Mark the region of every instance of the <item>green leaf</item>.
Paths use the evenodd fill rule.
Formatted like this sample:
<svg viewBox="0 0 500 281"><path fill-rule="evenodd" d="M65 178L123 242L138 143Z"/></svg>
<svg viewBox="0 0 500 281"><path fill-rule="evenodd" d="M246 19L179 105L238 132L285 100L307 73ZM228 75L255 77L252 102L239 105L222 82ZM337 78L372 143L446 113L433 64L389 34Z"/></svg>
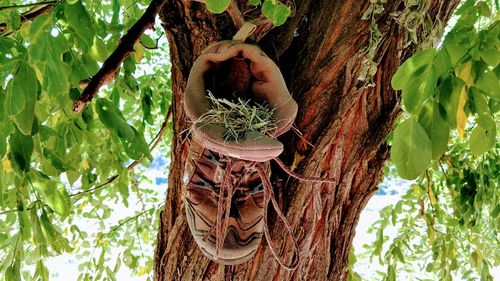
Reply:
<svg viewBox="0 0 500 281"><path fill-rule="evenodd" d="M123 63L123 69L124 69L126 73L131 74L135 72L136 68L136 63L134 58L132 57L134 56L130 56L126 58ZM135 79L134 80L135 82Z"/></svg>
<svg viewBox="0 0 500 281"><path fill-rule="evenodd" d="M7 151L7 139L13 128L12 123L3 121L5 122L0 121L0 159L3 159ZM0 184L1 186L1 181Z"/></svg>
<svg viewBox="0 0 500 281"><path fill-rule="evenodd" d="M46 194L46 201L47 205L64 219L68 216L72 209L71 200L68 193L64 187L59 187L54 184Z"/></svg>
<svg viewBox="0 0 500 281"><path fill-rule="evenodd" d="M93 59L103 62L108 58L109 52L106 45L105 44L102 39L96 36L94 39L94 43L90 51L90 54Z"/></svg>
<svg viewBox="0 0 500 281"><path fill-rule="evenodd" d="M151 112L153 107L153 98L152 100L153 95L152 90L149 88L144 88L142 92L141 105L141 106L143 113L143 120L147 122L148 124L153 125L154 123Z"/></svg>
<svg viewBox="0 0 500 281"><path fill-rule="evenodd" d="M83 44L79 44L80 47L85 50L89 50L93 45L94 38L95 32L92 21L91 21L86 9L85 8L82 3L82 1L78 1L73 4L65 3L64 8L64 12L67 21L70 27L74 30L77 35L82 41Z"/></svg>
<svg viewBox="0 0 500 281"><path fill-rule="evenodd" d="M469 90L469 94L472 95L472 106L474 110L478 117L477 121L480 126L486 129L492 128L495 124L495 122L490 111L487 99L477 88L471 87Z"/></svg>
<svg viewBox="0 0 500 281"><path fill-rule="evenodd" d="M414 179L427 169L431 161L432 154L431 147L431 143L425 131L419 123L412 117L397 125L393 134L393 141L391 151L391 158L394 162L401 177L409 180Z"/></svg>
<svg viewBox="0 0 500 281"><path fill-rule="evenodd" d="M14 260L9 266L6 270L5 275L7 281L19 281L23 280L21 278L20 262L19 258L15 258Z"/></svg>
<svg viewBox="0 0 500 281"><path fill-rule="evenodd" d="M46 243L46 239L42 230L39 218L37 214L37 208L33 207L30 211L30 219L33 225L32 230L35 243L39 245L44 244Z"/></svg>
<svg viewBox="0 0 500 281"><path fill-rule="evenodd" d="M130 141L131 140L122 139L122 143L126 152L128 156L135 160L139 160L143 154L144 155L147 156L151 161L152 159L148 145L144 139L144 138L135 128L131 127L133 129L134 133L134 139Z"/></svg>
<svg viewBox="0 0 500 281"><path fill-rule="evenodd" d="M272 22L275 26L279 26L285 23L287 19L291 14L291 9L287 6L276 0L265 0L262 6L261 10L264 15L272 21Z"/></svg>
<svg viewBox="0 0 500 281"><path fill-rule="evenodd" d="M49 273L47 267L44 265L42 261L38 261L36 267L35 272L35 276L40 277L40 279L35 279L37 280L48 281L49 279Z"/></svg>
<svg viewBox="0 0 500 281"><path fill-rule="evenodd" d="M453 41L449 42L445 41L446 42L443 46L443 48L446 52L450 58L451 62L453 65L457 65L464 57L467 53L468 49L463 45ZM452 38L452 36L451 36L446 38Z"/></svg>
<svg viewBox="0 0 500 281"><path fill-rule="evenodd" d="M53 22L53 13L49 13L49 14L37 16L34 21L30 24L30 28L29 33L31 41L30 43L32 44L36 43L39 39L40 37L48 35L47 34L49 29Z"/></svg>
<svg viewBox="0 0 500 281"><path fill-rule="evenodd" d="M40 36L36 43L31 46L29 50L29 58L43 75L44 79L43 84L43 89L51 96L56 96L60 94L66 94L69 90L68 78L71 69L67 63L63 62L62 58L62 54L67 51L69 47L65 37L61 34L53 38L49 33Z"/></svg>
<svg viewBox="0 0 500 281"><path fill-rule="evenodd" d="M488 129L484 129L484 128L480 126L476 126L472 132L469 142L469 148L472 153L477 156L481 155L489 150L495 145L496 131L496 125L492 128Z"/></svg>
<svg viewBox="0 0 500 281"><path fill-rule="evenodd" d="M112 25L116 25L120 22L118 22L120 14L120 1L118 0L112 0L112 11L113 13L111 23Z"/></svg>
<svg viewBox="0 0 500 281"><path fill-rule="evenodd" d="M428 65L421 68L415 72L413 78L409 80L406 86L402 92L402 98L404 106L406 111L413 113L419 109L427 99L433 95L435 90L438 76L436 74L435 65L431 63Z"/></svg>
<svg viewBox="0 0 500 281"><path fill-rule="evenodd" d="M60 231L56 229L54 225L51 222L45 210L43 210L40 218L40 222L44 231L45 236L47 237L47 241L51 246L54 251L58 254L60 254L64 251L71 251L68 240L61 235Z"/></svg>
<svg viewBox="0 0 500 281"><path fill-rule="evenodd" d="M42 184L34 185L38 190L42 189L44 194L45 202L47 205L64 219L69 215L72 209L71 201L69 195L64 187L59 184L55 182L48 181L48 182Z"/></svg>
<svg viewBox="0 0 500 281"><path fill-rule="evenodd" d="M414 73L424 66L431 64L436 54L436 49L428 49L423 51L418 52L408 59L398 68L396 72L393 76L391 80L392 87L396 90L403 90L412 78Z"/></svg>
<svg viewBox="0 0 500 281"><path fill-rule="evenodd" d="M394 246L392 250L393 255L397 256L400 261L400 262L405 263L404 255L403 254L399 246Z"/></svg>
<svg viewBox="0 0 500 281"><path fill-rule="evenodd" d="M31 222L28 216L28 211L22 199L20 194L17 194L17 212L19 225L19 229L22 237L24 241L28 241L30 239L31 235Z"/></svg>
<svg viewBox="0 0 500 281"><path fill-rule="evenodd" d="M260 4L261 2L261 0L249 0L248 3L249 5L256 6Z"/></svg>
<svg viewBox="0 0 500 281"><path fill-rule="evenodd" d="M486 48L482 49L481 48L479 52L482 59L489 65L494 67L498 65L500 62L500 50L492 47L490 48Z"/></svg>
<svg viewBox="0 0 500 281"><path fill-rule="evenodd" d="M456 128L456 119L461 90L463 89L464 83L461 79L455 78L452 75L442 82L439 88L439 102L442 107L445 111L446 118L445 118L451 128Z"/></svg>
<svg viewBox="0 0 500 281"><path fill-rule="evenodd" d="M221 13L225 11L229 5L231 0L206 0L206 5L208 10L213 13L217 14Z"/></svg>
<svg viewBox="0 0 500 281"><path fill-rule="evenodd" d="M396 281L396 274L395 270L394 265L389 265L387 271L387 278L384 280L389 281Z"/></svg>
<svg viewBox="0 0 500 281"><path fill-rule="evenodd" d="M20 62L11 85L8 87L5 105L6 113L10 116L14 116L23 112L23 110L27 108L29 109L27 113L31 115L31 117L24 115L23 116L32 121L34 115L33 114L34 107L37 95L37 85L38 85L35 72L29 65L23 62ZM29 128L31 131L31 123Z"/></svg>
<svg viewBox="0 0 500 281"><path fill-rule="evenodd" d="M113 103L108 100L103 98L99 98L96 102L96 109L99 116L100 121L109 129L117 132L119 137L128 140L132 140L135 138L135 134L133 128L128 124L123 116L117 107Z"/></svg>
<svg viewBox="0 0 500 281"><path fill-rule="evenodd" d="M140 159L144 155L151 159L152 159L148 146L142 134L139 133L135 128L128 124L123 116L115 104L108 100L103 98L101 98L96 100L96 108L101 122L109 129L117 134L121 141L128 156L135 160Z"/></svg>
<svg viewBox="0 0 500 281"><path fill-rule="evenodd" d="M34 143L33 145L33 140L31 136L27 136L23 134L16 128L15 132L11 134L9 139L10 149L10 158L18 165L19 169L26 172L30 170L31 158L33 151Z"/></svg>
<svg viewBox="0 0 500 281"><path fill-rule="evenodd" d="M60 156L55 152L47 148L43 148L43 154L50 162L53 167L62 172L66 172L68 170L76 170L74 169L64 162L63 158Z"/></svg>
<svg viewBox="0 0 500 281"><path fill-rule="evenodd" d="M440 113L439 104L433 99L432 99L425 103L419 116L418 120L426 132L429 138L431 143L432 159L436 160L440 158L446 150L448 142L450 129L448 125L441 115Z"/></svg>
<svg viewBox="0 0 500 281"><path fill-rule="evenodd" d="M391 84L395 90L402 90L402 97L404 106L406 111L413 113L417 111L429 97L433 95L436 87L438 77L442 73L438 73L447 69L442 58L439 60L437 66L433 63L436 53L436 49L429 49L417 53L400 66L391 80Z"/></svg>
<svg viewBox="0 0 500 281"><path fill-rule="evenodd" d="M8 89L5 106L6 108L6 113L12 117L14 122L22 132L26 135L31 135L35 117L34 112L38 89L38 83L35 72L28 64L21 62L15 75L11 85Z"/></svg>
<svg viewBox="0 0 500 281"><path fill-rule="evenodd" d="M488 66L482 63L478 66L476 82L473 84L485 94L497 100L500 100L500 82L497 78L494 73L490 71Z"/></svg>
<svg viewBox="0 0 500 281"><path fill-rule="evenodd" d="M491 11L487 3L483 1L478 1L476 5L480 14L485 17L490 17L491 15Z"/></svg>
<svg viewBox="0 0 500 281"><path fill-rule="evenodd" d="M143 34L140 38L141 43L147 48L152 49L156 48L157 46L157 42L149 36L145 34Z"/></svg>

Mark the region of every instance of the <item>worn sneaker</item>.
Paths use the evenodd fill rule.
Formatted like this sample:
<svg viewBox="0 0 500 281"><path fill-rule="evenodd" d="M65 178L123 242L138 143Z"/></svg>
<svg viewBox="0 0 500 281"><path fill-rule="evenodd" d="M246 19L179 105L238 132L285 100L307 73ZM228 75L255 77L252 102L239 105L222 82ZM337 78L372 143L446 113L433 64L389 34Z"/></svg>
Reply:
<svg viewBox="0 0 500 281"><path fill-rule="evenodd" d="M205 49L192 67L184 97L184 106L187 116L193 123L188 158L185 169L183 190L186 214L189 227L198 246L208 258L223 264L237 264L249 260L256 252L264 233L268 238L267 219L267 205L272 200L279 217L285 219L275 201L269 178L269 160L277 157L283 150L283 144L275 138L290 129L297 112L297 105L289 93L278 67L256 46L236 41L223 41L214 44ZM246 134L245 139L234 141L224 140L225 127L215 124L199 126L196 122L204 114L211 109L212 105L206 95L209 90L217 95L218 84L213 81L237 81L238 92L248 92L250 99L259 102L266 102L274 109L273 118L277 123L277 128L268 135L252 132ZM241 63L237 63L237 67L226 78L223 65L230 63L234 60L247 63L248 67L242 67ZM270 241L268 241L274 254L282 265L288 268L277 255ZM288 234L291 234L291 228L285 220ZM227 89L225 94L235 93ZM247 68L249 73L244 73Z"/></svg>

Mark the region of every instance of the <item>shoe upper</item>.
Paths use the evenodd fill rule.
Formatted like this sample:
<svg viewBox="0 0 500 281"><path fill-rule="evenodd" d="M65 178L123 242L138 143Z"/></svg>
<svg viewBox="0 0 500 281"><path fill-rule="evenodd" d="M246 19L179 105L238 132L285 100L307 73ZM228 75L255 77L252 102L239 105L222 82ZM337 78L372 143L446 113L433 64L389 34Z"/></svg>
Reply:
<svg viewBox="0 0 500 281"><path fill-rule="evenodd" d="M259 175L249 162L225 157L217 153L204 148L195 141L191 141L190 151L186 165L185 176L184 202L188 224L197 244L206 256L211 259L226 264L236 264L241 263L253 257L260 243L263 233L263 209L264 205L262 184ZM219 209L219 196L229 196L221 187L228 172L232 187L232 196L230 196L230 205L226 233L216 232L216 227ZM217 237L224 235L222 247L217 254L216 246ZM231 161L230 171L227 171L229 161Z"/></svg>
<svg viewBox="0 0 500 281"><path fill-rule="evenodd" d="M209 87L209 76L213 74L220 64L233 58L248 61L251 78L251 85L252 99L261 102L266 102L274 109L273 118L277 123L276 129L267 136L259 133L255 133L247 137L245 143L224 140L221 133L226 130L220 126L212 123L210 128L194 125L192 129L193 135L202 145L214 151L249 161L267 161L278 156L283 150L283 145L274 138L289 130L296 115L298 106L290 94L287 88L278 66L261 50L257 46L237 41L221 41L207 47L195 62L190 73L184 97L184 109L189 119L194 123L205 113L211 109L212 105L206 95Z"/></svg>

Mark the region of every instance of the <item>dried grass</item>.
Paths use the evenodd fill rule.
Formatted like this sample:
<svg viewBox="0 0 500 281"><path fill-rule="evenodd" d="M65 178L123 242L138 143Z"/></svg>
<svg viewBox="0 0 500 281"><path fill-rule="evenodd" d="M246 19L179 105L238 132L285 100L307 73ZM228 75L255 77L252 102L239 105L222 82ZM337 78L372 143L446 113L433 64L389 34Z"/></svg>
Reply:
<svg viewBox="0 0 500 281"><path fill-rule="evenodd" d="M210 124L217 124L227 129L223 137L227 141L237 141L245 138L247 133L252 132L258 132L267 135L278 127L272 116L275 109L266 104L260 104L250 100L243 100L239 97L237 102L233 102L223 98L216 98L209 90L207 95L212 103L212 109L205 113L196 121L196 125L203 126Z"/></svg>

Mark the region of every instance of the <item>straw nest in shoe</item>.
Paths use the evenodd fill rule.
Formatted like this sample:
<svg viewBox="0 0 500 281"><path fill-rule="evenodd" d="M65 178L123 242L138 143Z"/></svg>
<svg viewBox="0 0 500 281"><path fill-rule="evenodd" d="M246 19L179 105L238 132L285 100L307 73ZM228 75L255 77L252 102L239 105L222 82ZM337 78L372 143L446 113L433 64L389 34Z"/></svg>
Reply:
<svg viewBox="0 0 500 281"><path fill-rule="evenodd" d="M223 98L216 98L209 90L206 95L212 104L212 108L201 116L194 124L202 127L211 124L215 124L220 125L227 130L223 136L226 141L236 141L245 139L247 133L252 132L257 132L269 136L269 133L273 131L277 128L277 124L273 119L274 108L272 108L266 103L261 104L251 100L244 100L240 98L234 101Z"/></svg>

